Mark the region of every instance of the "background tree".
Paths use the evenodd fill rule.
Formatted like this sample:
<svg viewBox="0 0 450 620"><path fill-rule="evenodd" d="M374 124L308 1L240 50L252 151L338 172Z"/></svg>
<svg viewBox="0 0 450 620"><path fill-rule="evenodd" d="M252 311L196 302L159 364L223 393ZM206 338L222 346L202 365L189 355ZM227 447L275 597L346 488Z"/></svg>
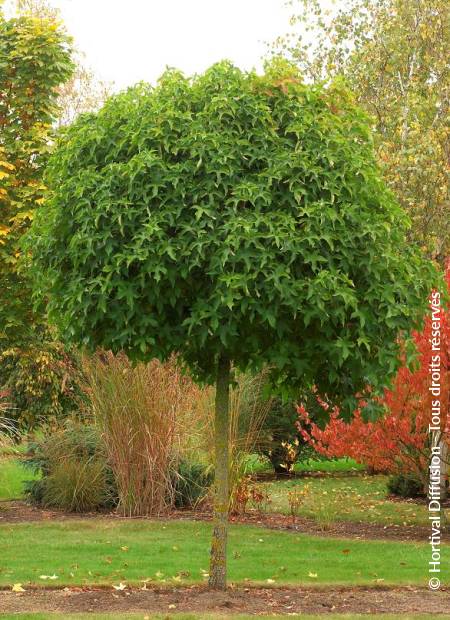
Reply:
<svg viewBox="0 0 450 620"><path fill-rule="evenodd" d="M56 123L56 127L69 124L81 113L95 111L103 104L112 91L112 85L99 79L91 69L86 66L84 55L78 49L72 48L72 60L74 64L74 69L70 78L60 85L58 91L58 117ZM62 25L60 11L52 6L47 0L15 0L16 12L20 15L26 15L51 21L56 24Z"/></svg>
<svg viewBox="0 0 450 620"><path fill-rule="evenodd" d="M98 110L112 93L112 85L98 78L92 70L85 63L84 55L80 51L75 51L73 57L75 68L71 78L61 85L59 89L58 105L60 110L57 121L57 127L71 124L79 114Z"/></svg>
<svg viewBox="0 0 450 620"><path fill-rule="evenodd" d="M32 274L38 298L47 297L49 317L67 341L125 351L135 359L167 358L177 351L198 380L216 384L216 488L210 586L225 588L228 509L228 403L232 364L243 371L270 366L273 381L297 387L314 381L323 392L353 394L368 381L377 386L396 368L398 349L395 337L422 313L433 272L415 248L405 243L406 218L379 177L365 114L356 107L350 94L338 84L327 88L303 85L295 69L281 61L267 67L266 74L244 73L225 61L190 80L174 69L165 73L155 88L142 84L109 100L98 114L83 115L62 134L46 173L50 194L33 225L27 248L33 252Z"/></svg>
<svg viewBox="0 0 450 620"><path fill-rule="evenodd" d="M449 184L450 135L449 111L450 91L450 65L447 58L450 45L450 0L351 0L332 7L321 0L296 0L292 4L300 7L291 20L293 30L275 43L275 49L291 56L310 80L322 80L341 74L355 93L358 101L373 118L377 153L386 180L413 220L409 237L443 262L450 249L450 207Z"/></svg>
<svg viewBox="0 0 450 620"><path fill-rule="evenodd" d="M35 325L40 320L32 313L30 288L26 277L18 273L18 260L20 253L18 242L29 226L36 208L44 202L43 168L49 152L52 126L57 114L58 87L70 76L72 68L68 38L53 21L23 16L7 20L0 10L0 227L0 346L5 347L11 340L15 343L26 340Z"/></svg>
<svg viewBox="0 0 450 620"><path fill-rule="evenodd" d="M42 177L48 153L52 146L53 135L58 126L70 123L80 113L98 108L106 97L109 87L100 81L83 65L81 55L68 48L68 40L57 10L44 0L20 0L9 3L9 14L17 17L16 21L11 21L8 35L6 28L7 19L3 18L3 33L1 58L4 63L0 72L3 113L7 129L0 139L0 257L2 289L0 301L0 386L5 390L11 405L10 415L23 430L62 418L77 407L73 386L73 370L79 362L71 349L64 350L61 344L55 341L42 312L33 312L30 301L30 288L26 270L19 271L17 267L20 256L18 242L27 229L35 211L45 200L45 189ZM73 68L69 59L69 51L75 64Z"/></svg>

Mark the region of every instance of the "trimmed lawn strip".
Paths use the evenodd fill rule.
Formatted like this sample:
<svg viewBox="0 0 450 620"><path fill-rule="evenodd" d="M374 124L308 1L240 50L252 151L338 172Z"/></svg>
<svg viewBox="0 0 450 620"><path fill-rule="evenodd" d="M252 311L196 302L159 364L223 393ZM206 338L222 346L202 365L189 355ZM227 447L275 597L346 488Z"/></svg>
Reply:
<svg viewBox="0 0 450 620"><path fill-rule="evenodd" d="M153 584L170 585L205 582L208 568L211 527L209 523L189 521L120 521L103 518L93 518L85 521L47 522L7 525L0 526L2 549L0 560L0 586L7 587L15 583L39 586L109 585L123 583L140 586L145 579ZM290 532L278 532L247 525L234 525L230 527L229 577L232 582L270 584L341 585L426 585L429 550L427 543L404 543L380 541L364 541L314 537ZM443 545L443 557L450 547ZM442 557L442 566L446 565L448 558Z"/></svg>

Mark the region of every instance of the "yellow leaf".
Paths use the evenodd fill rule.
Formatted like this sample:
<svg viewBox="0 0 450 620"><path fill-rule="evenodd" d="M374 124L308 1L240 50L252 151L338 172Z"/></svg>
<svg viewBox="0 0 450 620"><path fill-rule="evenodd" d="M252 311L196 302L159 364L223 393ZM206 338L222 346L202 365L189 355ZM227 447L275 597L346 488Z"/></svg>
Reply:
<svg viewBox="0 0 450 620"><path fill-rule="evenodd" d="M14 170L15 168L15 166L14 165L9 163L9 162L4 161L0 161L0 166L9 170Z"/></svg>
<svg viewBox="0 0 450 620"><path fill-rule="evenodd" d="M21 583L17 583L13 585L11 589L14 592L25 592L25 589L23 588Z"/></svg>
<svg viewBox="0 0 450 620"><path fill-rule="evenodd" d="M19 223L24 220L27 219L32 220L34 215L33 211L29 210L30 211L25 211L17 213L10 221L14 223Z"/></svg>

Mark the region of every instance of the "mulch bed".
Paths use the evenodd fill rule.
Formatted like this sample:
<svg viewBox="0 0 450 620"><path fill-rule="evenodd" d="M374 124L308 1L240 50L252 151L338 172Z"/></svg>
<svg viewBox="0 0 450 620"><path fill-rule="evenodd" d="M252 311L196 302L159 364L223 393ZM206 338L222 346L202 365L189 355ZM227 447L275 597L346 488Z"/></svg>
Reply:
<svg viewBox="0 0 450 620"><path fill-rule="evenodd" d="M203 585L184 588L169 589L153 588L145 591L133 589L117 592L112 589L86 589L78 588L29 590L23 593L0 591L0 608L3 613L50 612L70 613L87 612L134 612L165 613L193 612L231 614L279 614L378 613L405 614L424 613L441 614L450 612L450 591L444 589L434 592L420 588L367 588L363 587L313 588L231 588L225 592L208 591Z"/></svg>
<svg viewBox="0 0 450 620"><path fill-rule="evenodd" d="M291 517L281 514L261 514L257 512L249 512L244 515L232 516L230 522L244 524L251 524L276 530L293 532L321 536L367 540L424 541L428 543L429 529L423 526L407 525L385 525L360 522L343 521L330 524L325 528L312 519L300 518L293 525ZM41 509L29 505L21 501L0 502L0 524L9 523L38 522L47 521L101 518L126 519L114 513L66 513L61 511ZM161 517L161 519L190 520L201 520L208 521L212 518L210 512L177 510ZM442 541L450 541L450 532L442 532Z"/></svg>

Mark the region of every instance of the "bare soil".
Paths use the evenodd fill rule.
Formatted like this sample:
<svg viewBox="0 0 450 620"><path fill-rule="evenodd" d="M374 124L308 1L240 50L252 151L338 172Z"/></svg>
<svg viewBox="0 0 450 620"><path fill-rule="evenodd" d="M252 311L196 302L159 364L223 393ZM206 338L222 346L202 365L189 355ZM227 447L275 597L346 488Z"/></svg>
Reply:
<svg viewBox="0 0 450 620"><path fill-rule="evenodd" d="M136 612L165 613L192 612L234 614L286 614L369 613L413 614L418 613L442 614L450 612L450 592L444 589L435 592L417 588L231 588L227 592L208 591L205 587L195 586L188 588L166 589L128 590L117 592L108 589L85 589L77 588L29 590L23 593L0 591L0 608L3 613L50 612L69 613L92 612Z"/></svg>
<svg viewBox="0 0 450 620"><path fill-rule="evenodd" d="M277 513L267 514L262 514L255 511L250 511L245 514L232 516L230 520L234 523L251 524L276 530L298 532L313 535L343 538L367 540L428 541L429 531L426 527L411 525L388 525L374 524L363 522L342 521L328 524L326 528L312 519L304 518L297 518L294 524L290 516ZM21 501L5 501L0 503L0 523L15 523L98 518L127 519L115 513L69 513L61 511L44 509L31 506ZM162 519L191 520L201 520L208 521L212 518L210 512L176 510L161 517ZM442 541L450 541L450 532L442 532Z"/></svg>

